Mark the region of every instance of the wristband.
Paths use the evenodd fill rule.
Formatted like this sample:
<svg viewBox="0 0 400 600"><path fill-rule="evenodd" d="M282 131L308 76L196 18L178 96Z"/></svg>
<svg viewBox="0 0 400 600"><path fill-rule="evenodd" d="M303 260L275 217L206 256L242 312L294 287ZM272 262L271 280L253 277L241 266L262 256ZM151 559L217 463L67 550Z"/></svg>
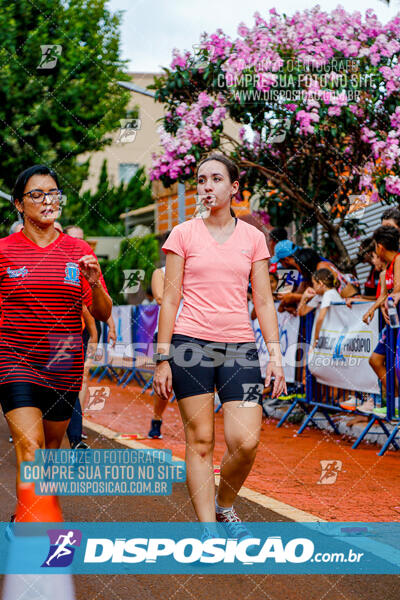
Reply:
<svg viewBox="0 0 400 600"><path fill-rule="evenodd" d="M154 353L153 356L153 362L157 364L160 362L172 360L172 356L169 354Z"/></svg>

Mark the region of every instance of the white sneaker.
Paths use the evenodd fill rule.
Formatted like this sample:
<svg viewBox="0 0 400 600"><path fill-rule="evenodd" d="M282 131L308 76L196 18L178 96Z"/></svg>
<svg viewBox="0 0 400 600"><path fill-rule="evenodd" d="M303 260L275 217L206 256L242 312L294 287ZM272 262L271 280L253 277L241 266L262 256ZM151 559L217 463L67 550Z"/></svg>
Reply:
<svg viewBox="0 0 400 600"><path fill-rule="evenodd" d="M340 407L349 410L356 410L357 406L357 399L355 395L349 395L348 399L341 402L339 402Z"/></svg>

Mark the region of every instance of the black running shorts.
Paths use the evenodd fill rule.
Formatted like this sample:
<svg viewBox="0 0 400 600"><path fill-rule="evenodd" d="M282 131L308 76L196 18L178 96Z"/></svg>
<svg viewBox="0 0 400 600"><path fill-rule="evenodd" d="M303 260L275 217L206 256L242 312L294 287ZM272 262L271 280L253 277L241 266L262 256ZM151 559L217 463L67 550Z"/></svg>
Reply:
<svg viewBox="0 0 400 600"><path fill-rule="evenodd" d="M172 373L172 384L177 400L188 397L208 393L214 393L216 387L221 403L232 401L242 401L245 405L249 403L262 404L262 395L264 387L264 382L261 373L257 349L254 342L236 343L227 343L207 341L180 334L173 334L171 341L172 358L170 362Z"/></svg>
<svg viewBox="0 0 400 600"><path fill-rule="evenodd" d="M9 382L0 385L0 401L4 414L14 409L24 407L37 407L43 412L43 419L51 421L62 421L70 419L72 415L77 397L77 391L71 391L58 390L42 386L29 382Z"/></svg>

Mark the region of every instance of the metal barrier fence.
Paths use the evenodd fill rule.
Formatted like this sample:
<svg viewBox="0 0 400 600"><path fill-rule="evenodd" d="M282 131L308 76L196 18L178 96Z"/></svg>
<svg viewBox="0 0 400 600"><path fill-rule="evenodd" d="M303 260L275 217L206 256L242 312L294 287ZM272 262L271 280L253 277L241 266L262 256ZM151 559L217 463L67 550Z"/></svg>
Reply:
<svg viewBox="0 0 400 600"><path fill-rule="evenodd" d="M344 388L334 387L319 383L308 368L306 351L310 346L315 315L314 311L300 318L295 368L295 382L292 386L292 402L276 426L280 428L299 404L305 410L306 416L297 433L299 436L311 423L318 428L318 421L326 420L336 434L341 434L333 417L339 414L360 414L370 417L367 424L352 447L356 449L374 425L380 426L381 434L387 438L378 455L383 455L391 444L396 450L400 449L396 441L396 436L400 429L400 406L396 406L396 347L398 330L387 326L386 350L387 391L386 396L386 412L378 414L362 412L357 407L351 411L340 405L348 398L350 391ZM91 377L98 376L99 383L106 376L124 387L133 379L142 389L142 393L152 385L152 375L154 367L150 356L135 352L127 365L114 365L108 356L107 335L107 325L104 324L103 331L104 362L96 368ZM134 344L140 337L140 319L145 306L132 307L130 338ZM380 330L385 324L380 315ZM116 367L123 370L122 375L116 371ZM150 344L151 333L147 338ZM145 374L151 375L146 379ZM216 412L222 407L218 406ZM361 393L355 391L356 395Z"/></svg>
<svg viewBox="0 0 400 600"><path fill-rule="evenodd" d="M399 447L396 441L396 436L399 431L400 425L399 417L400 411L400 406L395 406L396 373L395 369L397 336L399 330L391 328L388 324L386 343L386 385L387 389L386 398L386 413L380 414L363 412L357 409L349 410L342 407L340 403L345 401L350 391L342 388L335 388L318 382L309 369L307 363L307 356L303 356L303 360L300 366L296 367L296 381L298 389L305 389L305 399L298 394L276 426L280 428L299 404L305 411L307 415L296 434L301 434L310 423L318 428L318 420L322 419L316 415L320 412L336 434L341 434L332 416L340 413L359 414L369 417L369 421L351 448L356 449L374 425L378 425L382 429L381 434L387 438L379 453L381 457L392 444L397 451ZM300 319L300 323L298 344L300 348L310 347L315 313L311 312ZM380 318L380 329L382 332L383 319ZM389 423L393 427L391 431L387 428Z"/></svg>

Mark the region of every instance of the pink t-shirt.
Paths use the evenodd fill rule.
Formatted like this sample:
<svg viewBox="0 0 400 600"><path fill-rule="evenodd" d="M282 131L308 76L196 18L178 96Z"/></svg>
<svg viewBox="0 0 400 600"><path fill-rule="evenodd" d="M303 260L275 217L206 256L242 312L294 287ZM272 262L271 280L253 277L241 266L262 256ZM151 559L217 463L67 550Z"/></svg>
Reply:
<svg viewBox="0 0 400 600"><path fill-rule="evenodd" d="M248 312L247 291L252 263L270 257L264 234L253 226L239 219L233 232L227 241L221 244L214 240L202 218L195 218L174 227L162 248L166 254L169 250L185 258L183 281L183 307L174 327L174 333L186 335L205 340L221 342L249 342L255 339Z"/></svg>

